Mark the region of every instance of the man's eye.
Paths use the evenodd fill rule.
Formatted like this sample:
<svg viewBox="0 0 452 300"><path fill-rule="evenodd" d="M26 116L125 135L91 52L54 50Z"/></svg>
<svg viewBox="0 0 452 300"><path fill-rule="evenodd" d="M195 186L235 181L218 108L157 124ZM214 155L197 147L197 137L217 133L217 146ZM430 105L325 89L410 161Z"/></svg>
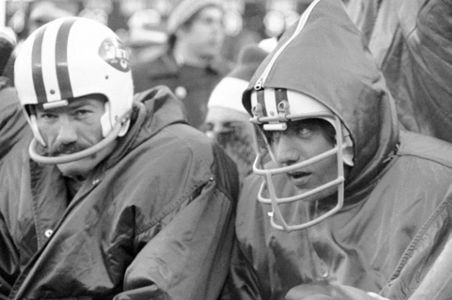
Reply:
<svg viewBox="0 0 452 300"><path fill-rule="evenodd" d="M304 121L306 122L301 122L295 123L293 127L294 131L294 133L300 137L307 137L311 136L315 128L313 125L308 122Z"/></svg>
<svg viewBox="0 0 452 300"><path fill-rule="evenodd" d="M302 137L307 137L311 135L312 134L312 130L310 128L306 127L301 127L297 128L297 134Z"/></svg>
<svg viewBox="0 0 452 300"><path fill-rule="evenodd" d="M52 120L57 118L57 115L49 113L40 113L39 115L38 113L38 118L48 120Z"/></svg>
<svg viewBox="0 0 452 300"><path fill-rule="evenodd" d="M88 110L81 109L74 112L75 116L79 118L87 116L90 112L89 110Z"/></svg>

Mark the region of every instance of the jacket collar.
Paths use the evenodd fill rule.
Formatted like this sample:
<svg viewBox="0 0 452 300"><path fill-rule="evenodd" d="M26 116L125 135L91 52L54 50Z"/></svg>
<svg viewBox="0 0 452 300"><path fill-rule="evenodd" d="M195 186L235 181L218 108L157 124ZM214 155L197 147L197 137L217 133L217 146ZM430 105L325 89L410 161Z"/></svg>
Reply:
<svg viewBox="0 0 452 300"><path fill-rule="evenodd" d="M116 149L108 159L105 166L107 168L117 163L123 157L133 149L159 132L164 128L171 124L178 123L186 123L186 119L183 112L182 102L178 101L168 88L163 86L159 86L135 95L131 119L131 125L126 135L118 139L118 143Z"/></svg>

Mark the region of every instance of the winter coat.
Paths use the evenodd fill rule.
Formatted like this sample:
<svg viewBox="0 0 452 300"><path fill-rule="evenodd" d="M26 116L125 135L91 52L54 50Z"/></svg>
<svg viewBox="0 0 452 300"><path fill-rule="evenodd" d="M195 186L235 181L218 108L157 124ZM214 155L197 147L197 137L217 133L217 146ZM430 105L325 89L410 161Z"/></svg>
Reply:
<svg viewBox="0 0 452 300"><path fill-rule="evenodd" d="M166 52L151 61L135 63L132 67L133 78L136 92L140 92L157 85L167 85L184 104L186 116L189 123L195 127L200 128L204 121L207 113L207 103L211 92L216 85L227 73L230 69L229 64L222 60L216 60L207 67L203 68L187 65L178 65L175 60L172 54Z"/></svg>
<svg viewBox="0 0 452 300"><path fill-rule="evenodd" d="M244 106L250 111L250 94L254 88L283 88L308 95L330 108L349 131L354 145L354 164L345 180L345 205L339 212L314 226L300 231L284 232L271 227L268 215L272 208L255 200L263 179L254 175L245 182L238 204L236 223L237 246L234 250L227 299L283 299L290 290L290 299L305 299L314 292L326 295L336 295L338 299L368 299L363 296L344 298L337 288L352 288L379 293L393 300L408 299L445 299L452 294L450 272L452 261L441 253L452 233L452 146L447 142L410 132L399 132L394 102L389 92L382 74L362 42L360 34L337 0L319 0L308 13L304 27L292 27L283 36L276 49L259 67L243 97ZM308 214L306 206L297 202L281 208L287 220L295 220ZM317 201L317 208L329 209L336 199L336 194ZM421 290L423 278L436 283L435 290ZM283 184L290 185L287 177L275 185L285 191ZM434 262L438 259L442 263L447 262L449 267L443 268ZM426 297L408 298L418 293ZM441 272L431 272L433 267ZM327 283L328 288L320 288Z"/></svg>
<svg viewBox="0 0 452 300"><path fill-rule="evenodd" d="M132 123L127 135L119 139L115 151L90 174L73 198L68 201L65 180L55 166L41 166L29 159L26 149L14 149L17 157L6 162L0 170L0 298L19 299L216 299L226 276L233 234L233 214L238 188L237 174L234 164L218 147L213 145L202 133L187 125L184 119L180 104L166 88L157 88L137 96L132 116Z"/></svg>
<svg viewBox="0 0 452 300"><path fill-rule="evenodd" d="M440 0L403 0L399 1L387 0L380 1L350 0L347 4L351 17L362 31L365 40L387 79L388 88L395 99L400 122L406 129L437 137L452 142L452 101L444 101L452 98L452 86L450 82L452 75L452 13L452 2Z"/></svg>

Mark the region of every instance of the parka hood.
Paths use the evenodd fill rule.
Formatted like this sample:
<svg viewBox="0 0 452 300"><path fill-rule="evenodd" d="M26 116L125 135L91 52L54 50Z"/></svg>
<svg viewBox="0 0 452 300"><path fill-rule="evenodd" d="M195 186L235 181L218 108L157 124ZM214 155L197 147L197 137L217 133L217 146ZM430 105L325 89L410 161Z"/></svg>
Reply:
<svg viewBox="0 0 452 300"><path fill-rule="evenodd" d="M398 128L394 101L389 92L382 74L378 69L370 53L362 42L360 33L347 15L341 2L334 0L314 0L306 10L297 24L288 29L279 42L277 47L262 63L251 80L247 90L243 93L243 104L251 115L251 93L255 90L269 88L281 88L305 94L329 107L339 118L350 133L354 147L354 165L346 181L346 196L349 198L365 192L370 184L383 169L390 156L396 149L398 142Z"/></svg>

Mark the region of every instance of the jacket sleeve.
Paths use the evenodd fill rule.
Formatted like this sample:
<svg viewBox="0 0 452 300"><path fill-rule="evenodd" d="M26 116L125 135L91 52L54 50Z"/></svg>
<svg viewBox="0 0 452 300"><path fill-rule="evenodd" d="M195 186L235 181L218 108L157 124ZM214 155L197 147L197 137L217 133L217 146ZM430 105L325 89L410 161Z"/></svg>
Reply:
<svg viewBox="0 0 452 300"><path fill-rule="evenodd" d="M450 237L441 253L425 277L409 299L410 300L435 299L446 299L452 295L452 240Z"/></svg>
<svg viewBox="0 0 452 300"><path fill-rule="evenodd" d="M391 299L407 299L411 300L430 299L448 299L452 293L452 229L451 225L452 217L452 188L450 188L445 198L437 208L435 212L429 219L415 236L401 259L400 265L396 267L392 279L382 291L382 294Z"/></svg>
<svg viewBox="0 0 452 300"><path fill-rule="evenodd" d="M217 176L204 184L188 204L181 208L162 230L145 245L128 268L124 280L124 292L116 296L114 300L125 299L171 299L178 300L217 299L225 281L229 267L234 229L234 212L238 188L237 173L234 165L218 162L225 157L217 157L216 161L218 165L223 167L217 170Z"/></svg>
<svg viewBox="0 0 452 300"><path fill-rule="evenodd" d="M0 163L2 159L21 138L27 131L27 123L19 104L15 90L13 87L4 87L0 89Z"/></svg>
<svg viewBox="0 0 452 300"><path fill-rule="evenodd" d="M3 218L3 215L0 213L0 275L0 299L8 299L8 296L15 279L18 275L19 271L19 266L17 252L10 236Z"/></svg>

